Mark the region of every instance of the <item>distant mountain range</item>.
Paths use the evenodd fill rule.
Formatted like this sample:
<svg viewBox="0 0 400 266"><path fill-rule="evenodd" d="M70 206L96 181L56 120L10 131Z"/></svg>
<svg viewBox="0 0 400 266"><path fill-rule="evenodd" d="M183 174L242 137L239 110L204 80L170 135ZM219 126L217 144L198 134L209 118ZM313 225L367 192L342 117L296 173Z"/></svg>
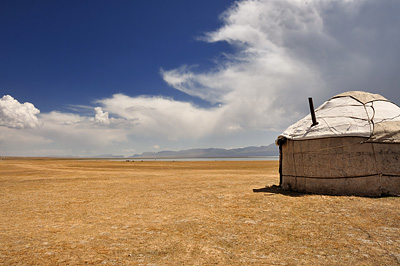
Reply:
<svg viewBox="0 0 400 266"><path fill-rule="evenodd" d="M267 146L258 146L260 147L252 146L243 148L229 149L210 148L204 149L192 149L177 151L171 151L149 152L145 152L141 154L136 154L131 157L136 158L219 158L224 157L228 158L243 157L250 157L273 156L279 156L279 149L275 144L271 144Z"/></svg>
<svg viewBox="0 0 400 266"><path fill-rule="evenodd" d="M243 148L227 149L216 148L196 149L191 149L176 151L172 151L148 152L144 152L141 154L136 154L127 157L122 155L106 154L99 155L95 156L90 156L90 158L113 158L117 159L130 158L143 158L141 159L149 158L153 159L158 158L225 158L235 158L256 157L275 156L279 156L279 148L275 144L271 144L267 146L252 146ZM46 156L56 158L60 157L65 158L86 158L84 157L74 156L70 155L62 156L56 155Z"/></svg>

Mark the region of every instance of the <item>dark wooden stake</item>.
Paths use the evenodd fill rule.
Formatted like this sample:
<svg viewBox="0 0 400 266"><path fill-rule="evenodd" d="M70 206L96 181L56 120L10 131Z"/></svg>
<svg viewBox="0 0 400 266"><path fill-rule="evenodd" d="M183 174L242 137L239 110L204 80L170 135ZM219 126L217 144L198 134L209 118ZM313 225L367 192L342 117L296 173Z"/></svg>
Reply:
<svg viewBox="0 0 400 266"><path fill-rule="evenodd" d="M282 149L283 141L279 140L278 139L279 149L279 174L280 178L279 183L279 187L283 186L282 185L282 165L283 161L282 163L283 158Z"/></svg>
<svg viewBox="0 0 400 266"><path fill-rule="evenodd" d="M312 97L310 97L308 98L309 102L310 111L312 119L312 126L314 126L318 124L318 121L317 123L316 118L314 108Z"/></svg>
<svg viewBox="0 0 400 266"><path fill-rule="evenodd" d="M280 138L279 140L278 138L279 152L279 176L280 174L279 187L283 186L282 185L283 175L283 151L282 147L284 143L285 143L287 139L285 138Z"/></svg>

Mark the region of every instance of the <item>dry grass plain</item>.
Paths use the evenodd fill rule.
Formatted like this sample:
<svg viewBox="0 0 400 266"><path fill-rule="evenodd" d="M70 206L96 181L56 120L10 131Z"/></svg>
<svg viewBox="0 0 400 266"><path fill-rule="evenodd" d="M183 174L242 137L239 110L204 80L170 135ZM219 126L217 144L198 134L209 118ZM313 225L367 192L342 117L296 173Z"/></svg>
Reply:
<svg viewBox="0 0 400 266"><path fill-rule="evenodd" d="M42 159L3 159L0 164L0 265L78 265L87 264L120 265L361 265L400 265L400 197L373 198L313 195L287 193L271 188L258 193L252 190L278 184L278 162L264 161L186 162L157 162L91 161Z"/></svg>

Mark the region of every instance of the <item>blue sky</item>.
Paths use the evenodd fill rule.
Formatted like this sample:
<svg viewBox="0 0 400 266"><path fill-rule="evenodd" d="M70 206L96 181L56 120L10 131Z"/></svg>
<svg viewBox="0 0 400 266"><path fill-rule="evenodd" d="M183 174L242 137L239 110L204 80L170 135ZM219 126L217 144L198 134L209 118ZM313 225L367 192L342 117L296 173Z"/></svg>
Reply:
<svg viewBox="0 0 400 266"><path fill-rule="evenodd" d="M307 97L312 96L316 107L335 94L351 90L362 90L381 94L399 105L400 35L400 2L395 0L376 1L360 0L280 0L254 0L230 1L224 0L156 1L0 1L0 155L19 155L28 156L65 155L90 156L109 153L127 155L149 151L215 147L228 148L268 145L287 127L308 113Z"/></svg>
<svg viewBox="0 0 400 266"><path fill-rule="evenodd" d="M165 95L184 100L197 100L175 90L166 84L159 73L161 68L169 69L178 67L182 64L197 64L202 67L210 66L214 57L218 57L220 53L231 49L225 42L212 45L195 40L206 32L219 27L222 23L217 17L234 1L183 1L1 1L0 6L0 20L2 41L0 45L1 54L0 75L2 92L11 95L21 101L31 101L43 112L65 109L68 104L87 104L96 99L106 97L118 92L133 96L145 94L150 95Z"/></svg>

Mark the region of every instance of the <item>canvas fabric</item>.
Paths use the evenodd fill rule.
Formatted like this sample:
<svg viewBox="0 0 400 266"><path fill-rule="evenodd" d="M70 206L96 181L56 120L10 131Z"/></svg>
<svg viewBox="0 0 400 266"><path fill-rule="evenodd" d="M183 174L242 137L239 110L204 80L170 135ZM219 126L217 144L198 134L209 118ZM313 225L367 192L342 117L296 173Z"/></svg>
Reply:
<svg viewBox="0 0 400 266"><path fill-rule="evenodd" d="M359 101L364 104L365 104L372 101L379 100L387 101L388 100L384 97L378 94L367 93L362 91L348 91L350 92L345 92L337 95L331 98L350 97L351 97Z"/></svg>
<svg viewBox="0 0 400 266"><path fill-rule="evenodd" d="M400 195L400 144L394 143L384 143L364 142L365 139L360 137L344 137L340 138L334 138L314 139L299 141L287 140L282 146L282 188L303 192L318 193L338 195L355 195L370 196L393 195Z"/></svg>
<svg viewBox="0 0 400 266"><path fill-rule="evenodd" d="M286 129L278 138L285 138L293 140L299 140L348 136L369 138L365 141L375 142L394 143L400 143L400 107L380 95L357 91L338 94L324 103L315 110L316 119L318 124L312 127L312 122L311 115L308 115Z"/></svg>

